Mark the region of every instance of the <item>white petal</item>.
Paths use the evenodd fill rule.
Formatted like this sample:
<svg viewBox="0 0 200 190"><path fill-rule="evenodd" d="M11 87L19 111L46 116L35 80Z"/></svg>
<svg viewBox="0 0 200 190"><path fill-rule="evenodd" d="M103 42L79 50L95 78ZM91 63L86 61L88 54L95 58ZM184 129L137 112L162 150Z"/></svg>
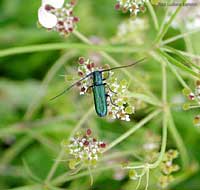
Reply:
<svg viewBox="0 0 200 190"><path fill-rule="evenodd" d="M47 12L44 8L45 7L40 7L38 11L38 19L40 24L44 27L50 29L54 27L57 23L57 18L56 16L52 14Z"/></svg>
<svg viewBox="0 0 200 190"><path fill-rule="evenodd" d="M47 3L48 4L54 7L55 8L61 8L63 5L65 0L42 0L42 4L44 7Z"/></svg>

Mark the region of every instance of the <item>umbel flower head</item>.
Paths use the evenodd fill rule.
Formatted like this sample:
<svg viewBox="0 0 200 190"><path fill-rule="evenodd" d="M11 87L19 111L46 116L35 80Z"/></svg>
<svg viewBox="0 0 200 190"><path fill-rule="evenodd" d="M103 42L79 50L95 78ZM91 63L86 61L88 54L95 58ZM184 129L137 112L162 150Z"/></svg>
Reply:
<svg viewBox="0 0 200 190"><path fill-rule="evenodd" d="M187 3L191 5L189 9L188 6L183 6L183 7L177 16L176 19L174 19L172 23L172 27L180 29L181 27L185 28L185 29L190 31L191 30L198 29L200 26L200 21L199 16L200 18L200 13L199 8L200 10L200 5L199 1L195 0L187 0ZM176 7L171 6L169 10L170 10L170 15L169 15L170 17L172 13L173 14L176 8Z"/></svg>
<svg viewBox="0 0 200 190"><path fill-rule="evenodd" d="M73 16L73 9L76 3L75 4L75 0L71 0L70 2L65 4L64 2L66 2L63 0L42 0L42 4L38 11L38 20L40 25L49 30L53 30L58 32L62 35L69 35L74 29L76 25L80 18Z"/></svg>
<svg viewBox="0 0 200 190"><path fill-rule="evenodd" d="M174 159L176 159L177 158L179 154L177 150L170 149L172 150L168 150L165 154L164 158L160 166L160 167L162 174L159 179L159 186L163 188L166 188L174 179L173 175L172 174L172 173L177 172L180 168L179 166L173 163Z"/></svg>
<svg viewBox="0 0 200 190"><path fill-rule="evenodd" d="M63 141L62 143L62 147L68 152L71 157L69 164L69 166L71 169L75 169L77 165L81 164L85 164L89 166L95 166L101 154L102 154L102 150L105 149L106 145L103 141L98 141L92 134L92 133L91 129L87 129L87 131L83 133L78 133L73 137L70 139L70 143L66 142L68 141Z"/></svg>
<svg viewBox="0 0 200 190"><path fill-rule="evenodd" d="M149 27L148 20L144 18L139 18L139 17L136 19L131 19L123 20L118 26L116 35L112 38L112 43L119 43L134 44L141 45L145 43L145 37L146 31L148 28Z"/></svg>
<svg viewBox="0 0 200 190"><path fill-rule="evenodd" d="M196 84L195 88L193 92L189 89L185 89L183 90L184 96L185 94L190 102L188 102L183 105L183 109L186 110L200 108L200 81L197 81ZM195 116L193 121L194 125L199 126L200 126L200 115L196 115L198 116Z"/></svg>
<svg viewBox="0 0 200 190"><path fill-rule="evenodd" d="M125 13L129 11L132 18L133 16L133 18L136 17L139 12L145 12L146 8L144 4L145 4L145 2L149 1L147 0L117 0L117 4L115 5L115 9L117 10L121 10Z"/></svg>
<svg viewBox="0 0 200 190"><path fill-rule="evenodd" d="M131 99L127 97L128 89L128 84L126 80L118 81L118 79L113 75L115 74L111 71L107 72L103 72L103 77L105 80L106 86L105 84L106 92L107 96L108 95L107 101L108 105L108 115L109 119L119 119L127 121L130 121L130 115L134 113L135 112L135 108L132 104L132 100ZM89 74L90 73L96 70L100 70L104 69L109 68L106 64L104 67L96 67L94 63L90 60L82 57L79 60L78 75L82 78ZM92 77L90 78L82 81L79 85L80 89L80 93L81 95L86 94L91 94Z"/></svg>

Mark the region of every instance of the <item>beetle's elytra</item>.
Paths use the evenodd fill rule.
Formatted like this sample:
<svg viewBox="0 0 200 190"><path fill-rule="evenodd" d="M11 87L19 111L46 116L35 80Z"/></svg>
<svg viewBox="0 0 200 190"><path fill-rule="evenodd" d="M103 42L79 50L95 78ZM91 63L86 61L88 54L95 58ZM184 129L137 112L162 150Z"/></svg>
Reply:
<svg viewBox="0 0 200 190"><path fill-rule="evenodd" d="M92 85L93 91L94 101L96 113L101 117L103 117L107 115L107 102L106 97L105 84L103 83L102 72L100 71L94 71L93 74L93 87Z"/></svg>

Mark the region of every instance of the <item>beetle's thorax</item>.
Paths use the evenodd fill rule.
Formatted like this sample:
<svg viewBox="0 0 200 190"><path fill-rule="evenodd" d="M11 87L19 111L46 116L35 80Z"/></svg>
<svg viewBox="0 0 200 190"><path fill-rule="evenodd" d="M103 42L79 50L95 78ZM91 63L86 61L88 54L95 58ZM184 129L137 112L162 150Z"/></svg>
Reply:
<svg viewBox="0 0 200 190"><path fill-rule="evenodd" d="M102 73L101 71L94 71L93 74L93 81L94 85L99 85L103 84Z"/></svg>

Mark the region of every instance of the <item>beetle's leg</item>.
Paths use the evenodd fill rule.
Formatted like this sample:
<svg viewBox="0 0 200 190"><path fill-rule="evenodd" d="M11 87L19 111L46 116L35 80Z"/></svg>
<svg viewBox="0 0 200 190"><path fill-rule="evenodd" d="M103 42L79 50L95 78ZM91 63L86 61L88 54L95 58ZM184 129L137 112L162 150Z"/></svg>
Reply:
<svg viewBox="0 0 200 190"><path fill-rule="evenodd" d="M87 92L95 86L94 84L90 86L89 86L86 91Z"/></svg>
<svg viewBox="0 0 200 190"><path fill-rule="evenodd" d="M88 89L93 88L95 85L92 85L87 88Z"/></svg>
<svg viewBox="0 0 200 190"><path fill-rule="evenodd" d="M110 98L110 102L113 106L118 107L120 107L114 103L110 95L106 94L107 95L105 96Z"/></svg>
<svg viewBox="0 0 200 190"><path fill-rule="evenodd" d="M107 83L103 83L104 86L108 87L109 91L113 93L113 94L117 94L117 93L113 91ZM98 85L97 84L97 86L98 86Z"/></svg>
<svg viewBox="0 0 200 190"><path fill-rule="evenodd" d="M118 94L112 90L108 84L107 85L107 86L110 92L114 93L112 94Z"/></svg>
<svg viewBox="0 0 200 190"><path fill-rule="evenodd" d="M103 83L104 86L108 87L109 91L113 93L113 94L117 94L117 93L113 91L107 83Z"/></svg>

